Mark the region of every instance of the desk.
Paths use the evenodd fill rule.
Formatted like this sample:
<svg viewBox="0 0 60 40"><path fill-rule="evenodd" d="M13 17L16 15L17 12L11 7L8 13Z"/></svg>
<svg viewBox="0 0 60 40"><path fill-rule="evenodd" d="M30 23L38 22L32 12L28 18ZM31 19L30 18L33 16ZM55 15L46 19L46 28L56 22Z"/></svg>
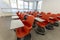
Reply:
<svg viewBox="0 0 60 40"><path fill-rule="evenodd" d="M23 21L17 20L13 20L11 21L11 25L10 29L15 29L16 28L23 27L25 25L21 22Z"/></svg>
<svg viewBox="0 0 60 40"><path fill-rule="evenodd" d="M55 19L53 17L49 17L51 19Z"/></svg>
<svg viewBox="0 0 60 40"><path fill-rule="evenodd" d="M11 25L10 29L15 29L16 28L23 27L25 25L19 20L13 20L11 21ZM46 21L40 18L36 17L35 20L36 20L40 22Z"/></svg>
<svg viewBox="0 0 60 40"><path fill-rule="evenodd" d="M14 16L18 16L15 14L7 13L3 14L4 13L0 14L0 17L5 17Z"/></svg>
<svg viewBox="0 0 60 40"><path fill-rule="evenodd" d="M40 22L46 21L40 18L37 17L34 19Z"/></svg>
<svg viewBox="0 0 60 40"><path fill-rule="evenodd" d="M12 16L12 20L18 20L20 18L17 16Z"/></svg>

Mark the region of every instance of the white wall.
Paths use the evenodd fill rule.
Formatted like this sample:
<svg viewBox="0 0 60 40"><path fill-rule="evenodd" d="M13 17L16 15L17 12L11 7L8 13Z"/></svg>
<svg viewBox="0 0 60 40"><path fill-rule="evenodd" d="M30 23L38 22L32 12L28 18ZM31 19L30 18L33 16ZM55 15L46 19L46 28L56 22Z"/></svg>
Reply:
<svg viewBox="0 0 60 40"><path fill-rule="evenodd" d="M60 0L43 0L42 8L41 11L50 12L56 13L60 13Z"/></svg>

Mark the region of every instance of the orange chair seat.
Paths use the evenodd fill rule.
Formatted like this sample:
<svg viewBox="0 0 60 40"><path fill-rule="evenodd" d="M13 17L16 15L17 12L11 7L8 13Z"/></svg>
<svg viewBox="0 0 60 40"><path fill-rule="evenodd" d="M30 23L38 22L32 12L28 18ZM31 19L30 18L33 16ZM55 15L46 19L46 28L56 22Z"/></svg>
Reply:
<svg viewBox="0 0 60 40"><path fill-rule="evenodd" d="M17 28L16 30L16 34L18 38L22 38L29 34L31 29L32 28L28 29L27 26L25 26L21 28Z"/></svg>
<svg viewBox="0 0 60 40"><path fill-rule="evenodd" d="M49 23L45 21L46 22L37 22L37 25L41 27L44 27Z"/></svg>

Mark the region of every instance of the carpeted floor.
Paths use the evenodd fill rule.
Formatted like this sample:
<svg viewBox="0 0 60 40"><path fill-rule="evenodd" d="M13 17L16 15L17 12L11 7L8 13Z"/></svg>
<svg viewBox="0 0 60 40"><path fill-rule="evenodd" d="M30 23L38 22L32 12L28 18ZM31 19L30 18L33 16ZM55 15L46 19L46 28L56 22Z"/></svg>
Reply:
<svg viewBox="0 0 60 40"><path fill-rule="evenodd" d="M60 26L58 27L54 27L54 30L46 30L46 31L45 35L42 35L36 34L34 30L33 29L31 33L32 35L32 40L60 40Z"/></svg>

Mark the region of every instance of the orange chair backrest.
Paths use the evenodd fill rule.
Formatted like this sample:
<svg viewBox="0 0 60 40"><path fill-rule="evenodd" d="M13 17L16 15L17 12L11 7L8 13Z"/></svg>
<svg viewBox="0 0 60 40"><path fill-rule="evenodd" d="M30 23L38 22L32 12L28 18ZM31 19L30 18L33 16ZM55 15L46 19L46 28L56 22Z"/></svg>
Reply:
<svg viewBox="0 0 60 40"><path fill-rule="evenodd" d="M56 14L59 16L60 16L60 14Z"/></svg>
<svg viewBox="0 0 60 40"><path fill-rule="evenodd" d="M56 14L52 14L51 17L54 17L52 18L57 19L57 15Z"/></svg>
<svg viewBox="0 0 60 40"><path fill-rule="evenodd" d="M60 19L60 14L57 14L57 17L59 21Z"/></svg>
<svg viewBox="0 0 60 40"><path fill-rule="evenodd" d="M19 19L23 20L25 15L27 14L21 13L17 13L17 15L19 18Z"/></svg>
<svg viewBox="0 0 60 40"><path fill-rule="evenodd" d="M47 15L51 15L51 12L48 12Z"/></svg>
<svg viewBox="0 0 60 40"><path fill-rule="evenodd" d="M34 16L30 15L29 15L26 20L27 23L28 21L28 25L29 23L32 27L34 20Z"/></svg>
<svg viewBox="0 0 60 40"><path fill-rule="evenodd" d="M16 14L17 14L18 17L20 14L19 10Z"/></svg>
<svg viewBox="0 0 60 40"><path fill-rule="evenodd" d="M48 14L47 12L47 17L49 18L52 14L49 12Z"/></svg>
<svg viewBox="0 0 60 40"><path fill-rule="evenodd" d="M33 13L31 11L27 13L31 15Z"/></svg>
<svg viewBox="0 0 60 40"><path fill-rule="evenodd" d="M37 17L37 13L35 13L31 14L35 17Z"/></svg>
<svg viewBox="0 0 60 40"><path fill-rule="evenodd" d="M40 14L42 19L43 19L47 21L49 17L47 15L45 12L41 12Z"/></svg>
<svg viewBox="0 0 60 40"><path fill-rule="evenodd" d="M44 12L39 13L42 15L43 14L47 14Z"/></svg>

